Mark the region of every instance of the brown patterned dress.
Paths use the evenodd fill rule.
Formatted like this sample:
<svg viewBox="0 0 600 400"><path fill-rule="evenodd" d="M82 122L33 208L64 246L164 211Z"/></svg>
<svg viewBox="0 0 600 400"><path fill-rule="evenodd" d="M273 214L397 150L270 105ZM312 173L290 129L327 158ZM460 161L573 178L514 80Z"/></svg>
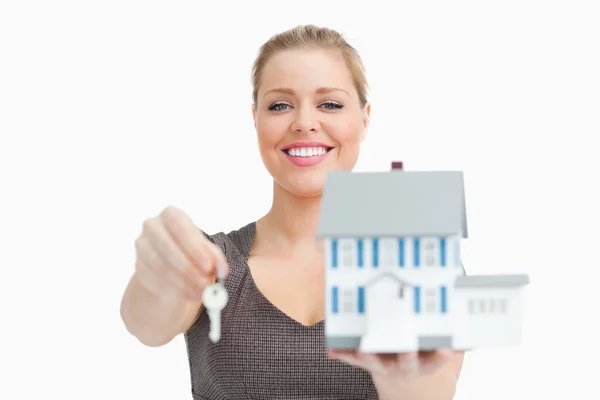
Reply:
<svg viewBox="0 0 600 400"><path fill-rule="evenodd" d="M256 226L254 221L241 228L226 234L222 232L206 236L221 249L229 262L230 274L224 283L230 299L221 314L221 340L217 343L212 343L208 336L210 324L207 313L202 309L197 321L185 335L189 361L193 398L214 400L275 399L330 400L379 399L369 372L336 360L328 359L324 339L324 320L310 326L304 326L274 306L258 289L250 273L247 262L254 238Z"/></svg>

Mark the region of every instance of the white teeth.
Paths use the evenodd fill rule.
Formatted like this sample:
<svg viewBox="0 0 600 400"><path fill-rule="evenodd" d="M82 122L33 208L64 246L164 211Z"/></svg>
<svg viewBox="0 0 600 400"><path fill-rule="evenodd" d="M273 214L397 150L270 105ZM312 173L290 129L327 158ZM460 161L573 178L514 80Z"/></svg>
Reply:
<svg viewBox="0 0 600 400"><path fill-rule="evenodd" d="M291 156L300 157L307 157L323 155L323 154L327 153L327 149L326 149L322 147L313 147L311 148L294 148L286 150L286 153Z"/></svg>

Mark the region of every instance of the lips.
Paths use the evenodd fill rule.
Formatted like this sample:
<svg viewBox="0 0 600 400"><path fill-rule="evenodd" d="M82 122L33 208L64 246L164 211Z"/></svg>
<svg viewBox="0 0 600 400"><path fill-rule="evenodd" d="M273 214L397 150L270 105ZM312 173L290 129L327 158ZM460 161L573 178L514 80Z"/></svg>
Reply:
<svg viewBox="0 0 600 400"><path fill-rule="evenodd" d="M287 160L297 167L309 167L318 165L330 155L332 148L316 147L312 147L308 148L304 147L293 147L283 151L283 153Z"/></svg>

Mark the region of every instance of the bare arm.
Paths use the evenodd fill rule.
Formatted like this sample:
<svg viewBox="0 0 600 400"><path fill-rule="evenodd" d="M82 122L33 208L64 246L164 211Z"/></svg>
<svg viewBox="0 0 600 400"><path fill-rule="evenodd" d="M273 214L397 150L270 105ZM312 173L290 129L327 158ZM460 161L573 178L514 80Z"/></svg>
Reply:
<svg viewBox="0 0 600 400"><path fill-rule="evenodd" d="M188 331L196 320L202 306L202 300L195 301L182 298L161 298L141 285L134 273L130 280L122 299L120 313L123 321L128 331L145 345L155 347L167 344L180 334Z"/></svg>

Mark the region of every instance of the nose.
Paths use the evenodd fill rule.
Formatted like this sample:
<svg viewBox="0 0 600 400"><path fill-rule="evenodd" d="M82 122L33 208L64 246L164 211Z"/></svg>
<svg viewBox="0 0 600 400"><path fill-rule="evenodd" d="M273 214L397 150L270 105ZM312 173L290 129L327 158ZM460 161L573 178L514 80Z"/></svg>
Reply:
<svg viewBox="0 0 600 400"><path fill-rule="evenodd" d="M291 127L292 132L300 134L308 134L317 133L319 129L319 123L313 114L309 111L299 111L296 117L292 123L290 129Z"/></svg>

